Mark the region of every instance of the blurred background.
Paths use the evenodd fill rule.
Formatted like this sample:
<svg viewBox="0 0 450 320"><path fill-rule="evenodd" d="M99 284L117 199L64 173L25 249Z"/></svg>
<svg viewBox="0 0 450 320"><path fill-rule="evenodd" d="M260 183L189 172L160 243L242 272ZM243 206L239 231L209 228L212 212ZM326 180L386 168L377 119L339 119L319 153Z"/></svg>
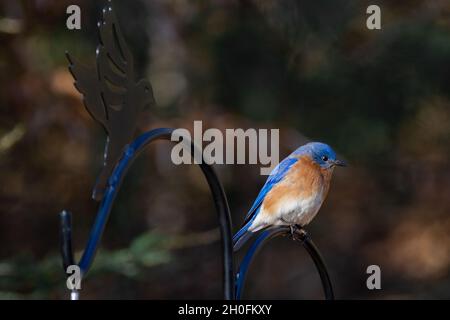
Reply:
<svg viewBox="0 0 450 320"><path fill-rule="evenodd" d="M446 1L376 1L382 12L382 31L366 29L368 1L327 1L259 0L187 1L114 1L123 32L134 54L139 76L151 80L158 106L142 116L140 130L164 126L191 128L194 120L202 120L205 128L280 128L280 159L308 140L328 142L352 166L335 172L329 196L315 220L307 228L321 251L330 270L337 299L387 299L450 298L450 3ZM74 246L79 255L83 249L98 206L89 196L101 166L105 135L101 127L90 118L68 72L64 51L68 50L81 61L93 63L98 37L96 24L106 1L68 0L0 0L0 299L66 299L68 295L59 254L59 212L66 208L74 213ZM216 215L206 183L198 166L174 166L170 159L171 144L162 142L152 145L132 167L117 198L94 266L82 285L82 299L203 299L222 298L221 257ZM245 298L266 299L322 299L322 288L311 259L297 243L277 238L257 257L247 282ZM259 175L260 165L215 165L229 199L235 232L267 177ZM82 9L82 30L68 31L66 8L73 3ZM381 266L381 290L368 291L366 268L372 264Z"/></svg>

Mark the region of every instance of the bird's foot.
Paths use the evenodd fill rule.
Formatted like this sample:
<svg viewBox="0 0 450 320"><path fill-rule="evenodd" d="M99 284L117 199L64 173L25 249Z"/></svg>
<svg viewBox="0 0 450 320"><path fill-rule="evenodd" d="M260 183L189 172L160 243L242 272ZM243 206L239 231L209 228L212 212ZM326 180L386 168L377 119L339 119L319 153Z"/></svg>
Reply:
<svg viewBox="0 0 450 320"><path fill-rule="evenodd" d="M304 230L302 226L298 224L293 224L295 225L290 225L290 231L292 238L292 240L298 240L303 241L308 237L309 237L308 233Z"/></svg>
<svg viewBox="0 0 450 320"><path fill-rule="evenodd" d="M296 232L299 228L300 227L296 224L292 225L293 224L289 225L290 229L290 233L291 233L292 240L295 240L296 238L295 236Z"/></svg>

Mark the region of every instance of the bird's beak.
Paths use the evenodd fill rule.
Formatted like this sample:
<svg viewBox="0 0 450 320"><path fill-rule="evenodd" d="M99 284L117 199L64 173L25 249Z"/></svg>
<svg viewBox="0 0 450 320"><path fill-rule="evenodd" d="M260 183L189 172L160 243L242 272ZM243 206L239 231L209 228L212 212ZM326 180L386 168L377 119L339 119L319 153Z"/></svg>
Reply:
<svg viewBox="0 0 450 320"><path fill-rule="evenodd" d="M341 160L335 160L333 164L336 166L346 167L347 165L347 164L345 161Z"/></svg>

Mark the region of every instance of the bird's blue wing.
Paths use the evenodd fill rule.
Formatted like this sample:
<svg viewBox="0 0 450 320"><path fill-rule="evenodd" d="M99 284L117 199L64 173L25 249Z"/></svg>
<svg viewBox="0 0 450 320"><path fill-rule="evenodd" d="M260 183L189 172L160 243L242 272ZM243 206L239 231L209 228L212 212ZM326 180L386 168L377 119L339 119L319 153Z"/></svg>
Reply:
<svg viewBox="0 0 450 320"><path fill-rule="evenodd" d="M288 157L278 164L272 172L261 190L251 208L247 214L245 218L244 224L246 223L258 214L261 205L265 197L273 187L275 185L283 179L286 174L292 166L294 164L299 160L295 157Z"/></svg>

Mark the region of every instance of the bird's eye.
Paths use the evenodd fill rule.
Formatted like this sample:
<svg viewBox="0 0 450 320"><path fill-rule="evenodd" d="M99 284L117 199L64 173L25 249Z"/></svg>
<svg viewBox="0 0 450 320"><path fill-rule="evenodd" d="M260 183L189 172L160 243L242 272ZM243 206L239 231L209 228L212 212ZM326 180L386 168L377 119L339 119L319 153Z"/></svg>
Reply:
<svg viewBox="0 0 450 320"><path fill-rule="evenodd" d="M322 160L326 162L327 160L328 162L328 157L326 156L322 156Z"/></svg>

